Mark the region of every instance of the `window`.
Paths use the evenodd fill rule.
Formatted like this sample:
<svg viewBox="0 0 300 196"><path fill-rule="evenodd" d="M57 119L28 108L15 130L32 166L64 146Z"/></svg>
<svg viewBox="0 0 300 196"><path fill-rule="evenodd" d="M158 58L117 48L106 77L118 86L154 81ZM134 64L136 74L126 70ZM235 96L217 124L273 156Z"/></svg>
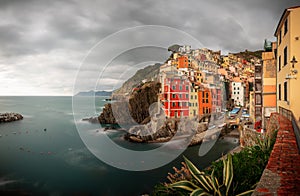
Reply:
<svg viewBox="0 0 300 196"><path fill-rule="evenodd" d="M281 43L282 31L280 29L278 40L279 40L279 45Z"/></svg>
<svg viewBox="0 0 300 196"><path fill-rule="evenodd" d="M181 99L182 98L182 94L179 94L179 98Z"/></svg>
<svg viewBox="0 0 300 196"><path fill-rule="evenodd" d="M195 95L195 99L197 99L197 95Z"/></svg>
<svg viewBox="0 0 300 196"><path fill-rule="evenodd" d="M281 56L279 56L278 61L278 69L280 72L281 68Z"/></svg>
<svg viewBox="0 0 300 196"><path fill-rule="evenodd" d="M279 84L278 87L278 99L281 100L281 84Z"/></svg>
<svg viewBox="0 0 300 196"><path fill-rule="evenodd" d="M239 86L237 89L238 90L240 90Z"/></svg>
<svg viewBox="0 0 300 196"><path fill-rule="evenodd" d="M193 95L191 95L191 99L193 99Z"/></svg>
<svg viewBox="0 0 300 196"><path fill-rule="evenodd" d="M188 99L188 94L186 94L186 99Z"/></svg>
<svg viewBox="0 0 300 196"><path fill-rule="evenodd" d="M235 86L234 89L235 90L236 90Z"/></svg>
<svg viewBox="0 0 300 196"><path fill-rule="evenodd" d="M257 105L261 105L262 103L262 99L261 94L255 94L255 104Z"/></svg>
<svg viewBox="0 0 300 196"><path fill-rule="evenodd" d="M233 93L236 94L236 92Z"/></svg>
<svg viewBox="0 0 300 196"><path fill-rule="evenodd" d="M175 107L176 105L176 103L174 102L172 102L172 106Z"/></svg>
<svg viewBox="0 0 300 196"><path fill-rule="evenodd" d="M189 88L187 84L186 86L186 90L189 90Z"/></svg>
<svg viewBox="0 0 300 196"><path fill-rule="evenodd" d="M284 36L288 31L288 19L286 19L284 25Z"/></svg>
<svg viewBox="0 0 300 196"><path fill-rule="evenodd" d="M284 101L288 101L287 98L287 90L288 92L287 86L287 82L284 82Z"/></svg>
<svg viewBox="0 0 300 196"><path fill-rule="evenodd" d="M284 67L287 63L287 45L284 49Z"/></svg>
<svg viewBox="0 0 300 196"><path fill-rule="evenodd" d="M179 88L181 92L182 89L182 85L181 84Z"/></svg>
<svg viewBox="0 0 300 196"><path fill-rule="evenodd" d="M176 98L176 95L174 94L172 94L172 98Z"/></svg>
<svg viewBox="0 0 300 196"><path fill-rule="evenodd" d="M176 86L174 84L172 87L172 90L176 90Z"/></svg>
<svg viewBox="0 0 300 196"><path fill-rule="evenodd" d="M239 92L236 93L239 94Z"/></svg>

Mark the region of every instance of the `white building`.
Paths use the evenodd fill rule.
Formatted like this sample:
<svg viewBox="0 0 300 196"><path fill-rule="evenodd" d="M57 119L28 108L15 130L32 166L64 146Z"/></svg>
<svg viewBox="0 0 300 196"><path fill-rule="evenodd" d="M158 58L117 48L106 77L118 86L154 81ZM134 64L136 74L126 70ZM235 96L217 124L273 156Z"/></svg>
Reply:
<svg viewBox="0 0 300 196"><path fill-rule="evenodd" d="M231 84L232 93L231 97L234 101L234 104L238 106L245 106L244 99L244 87L242 81L241 82L239 78L239 82L238 80L233 81Z"/></svg>

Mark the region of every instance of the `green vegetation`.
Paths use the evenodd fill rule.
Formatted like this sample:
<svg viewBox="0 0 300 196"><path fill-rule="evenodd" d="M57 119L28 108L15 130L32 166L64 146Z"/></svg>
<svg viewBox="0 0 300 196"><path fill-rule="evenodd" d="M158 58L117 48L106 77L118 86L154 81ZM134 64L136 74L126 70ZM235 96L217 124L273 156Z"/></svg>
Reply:
<svg viewBox="0 0 300 196"><path fill-rule="evenodd" d="M251 147L247 147L238 153L233 154L235 155L228 154L227 158L222 161L213 162L211 167L203 171L198 170L196 166L191 163L188 159L184 157L185 162L180 170L174 168L176 174L169 174L168 178L170 183L161 184L156 186L152 195L227 195L250 195L259 181L264 169L266 166L276 138L277 130L271 135L257 137L257 145Z"/></svg>

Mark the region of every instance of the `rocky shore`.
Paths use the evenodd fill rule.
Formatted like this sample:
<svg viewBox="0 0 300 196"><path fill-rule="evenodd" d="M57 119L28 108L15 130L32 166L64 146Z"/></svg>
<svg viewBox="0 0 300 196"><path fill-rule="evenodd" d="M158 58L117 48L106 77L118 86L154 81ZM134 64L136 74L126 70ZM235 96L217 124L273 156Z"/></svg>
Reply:
<svg viewBox="0 0 300 196"><path fill-rule="evenodd" d="M159 127L157 127L158 123L151 120L148 124L135 126L129 129L128 133L123 137L127 140L137 143L161 143L170 141L172 139L185 139L190 140L189 146L200 144L204 141L208 141L217 139L227 134L228 130L224 127L216 127L213 129L208 129L208 122L192 121L188 119L168 119Z"/></svg>
<svg viewBox="0 0 300 196"><path fill-rule="evenodd" d="M187 138L190 142L190 146L198 144L205 140L215 139L220 136L224 135L226 132L226 128L222 128L208 129L208 125L211 117L210 115L206 115L199 117L195 117L194 119L186 118L177 119L173 118L169 119L165 117L164 111L157 104L158 95L160 87L160 84L156 82L148 82L136 87L133 92L132 92L126 96L115 98L113 103L109 103L105 105L102 112L98 118L98 122L106 129L116 129L121 127L126 130L124 137L128 141L140 143L155 143L166 142L170 140L174 137L180 139ZM87 118L86 120L90 122L97 122L97 119L93 118Z"/></svg>
<svg viewBox="0 0 300 196"><path fill-rule="evenodd" d="M10 122L20 120L24 119L23 118L23 116L21 114L15 113L0 113L0 123Z"/></svg>

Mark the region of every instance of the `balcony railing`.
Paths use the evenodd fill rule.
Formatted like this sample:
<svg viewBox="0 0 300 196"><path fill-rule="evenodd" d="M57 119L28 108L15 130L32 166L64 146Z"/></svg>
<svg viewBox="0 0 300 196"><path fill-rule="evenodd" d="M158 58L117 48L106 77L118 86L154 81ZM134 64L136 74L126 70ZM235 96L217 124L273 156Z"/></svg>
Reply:
<svg viewBox="0 0 300 196"><path fill-rule="evenodd" d="M294 131L297 143L298 148L298 152L300 155L300 131L299 127L298 122L295 117L293 113L292 112L292 111L286 109L281 107L279 107L279 113L289 119L292 123L292 124Z"/></svg>

